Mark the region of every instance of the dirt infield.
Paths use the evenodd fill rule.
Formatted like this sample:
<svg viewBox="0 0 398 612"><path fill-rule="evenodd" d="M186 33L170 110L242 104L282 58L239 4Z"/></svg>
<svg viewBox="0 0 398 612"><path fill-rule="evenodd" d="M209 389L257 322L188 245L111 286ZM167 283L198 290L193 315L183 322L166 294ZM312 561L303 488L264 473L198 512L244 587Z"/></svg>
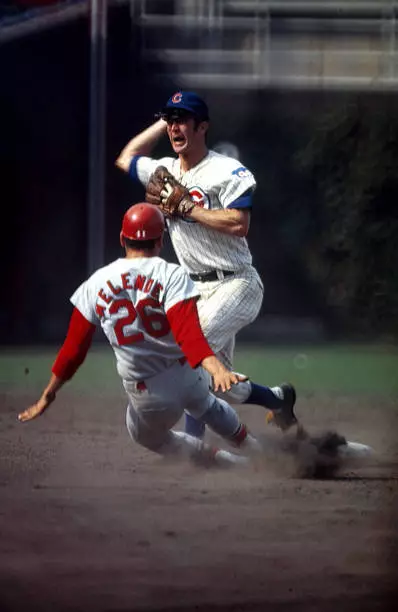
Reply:
<svg viewBox="0 0 398 612"><path fill-rule="evenodd" d="M111 612L141 610L258 612L263 610L336 611L394 610L396 605L398 546L398 460L397 443L398 406L393 400L376 401L318 396L301 399L298 406L299 417L315 431L335 427L349 438L373 445L381 459L365 467L343 471L333 480L295 479L292 460L271 453L253 467L228 471L201 470L190 465L167 463L130 442L124 423L124 397L102 399L77 398L65 391L46 415L29 424L17 423L16 414L30 399L3 394L1 398L0 467L0 612L21 611L61 612L72 610ZM263 410L257 407L239 409L251 429L275 441L276 432L265 427Z"/></svg>

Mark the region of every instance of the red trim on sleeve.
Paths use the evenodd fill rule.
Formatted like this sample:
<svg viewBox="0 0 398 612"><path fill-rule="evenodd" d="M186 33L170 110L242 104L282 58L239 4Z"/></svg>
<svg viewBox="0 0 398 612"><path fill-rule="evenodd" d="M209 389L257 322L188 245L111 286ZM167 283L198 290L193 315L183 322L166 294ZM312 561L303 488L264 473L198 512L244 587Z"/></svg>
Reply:
<svg viewBox="0 0 398 612"><path fill-rule="evenodd" d="M183 352L192 368L197 367L203 360L206 357L214 355L203 333L200 325L196 303L197 298L190 298L176 304L168 310L166 314L176 341Z"/></svg>
<svg viewBox="0 0 398 612"><path fill-rule="evenodd" d="M90 347L96 326L88 321L77 308L74 308L70 321L67 335L54 363L51 371L59 378L63 380L67 380L71 379L84 360Z"/></svg>

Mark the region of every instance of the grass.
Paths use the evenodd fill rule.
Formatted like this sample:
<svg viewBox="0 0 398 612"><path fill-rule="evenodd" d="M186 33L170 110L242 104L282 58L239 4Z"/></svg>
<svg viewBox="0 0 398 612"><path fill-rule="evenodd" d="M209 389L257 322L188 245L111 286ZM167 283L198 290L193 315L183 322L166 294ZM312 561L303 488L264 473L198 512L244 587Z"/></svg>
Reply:
<svg viewBox="0 0 398 612"><path fill-rule="evenodd" d="M248 375L253 381L265 384L274 385L286 380L293 382L300 393L321 392L336 394L374 395L387 397L398 394L398 352L390 347L378 345L374 346L355 346L343 345L264 348L238 344L235 359L235 369ZM51 348L30 347L23 349L3 349L0 358L0 390L10 392L34 393L39 392L48 380L57 349ZM121 390L121 382L117 374L113 352L107 345L96 345L91 350L85 362L67 387L79 393L89 393L103 395L112 394Z"/></svg>
<svg viewBox="0 0 398 612"><path fill-rule="evenodd" d="M332 345L323 347L306 346L265 349L257 347L241 346L236 354L235 368L249 375L255 381L262 381L271 385L287 380L293 382L301 392L321 391L331 393L377 395L387 396L398 393L398 352L382 346L366 346Z"/></svg>

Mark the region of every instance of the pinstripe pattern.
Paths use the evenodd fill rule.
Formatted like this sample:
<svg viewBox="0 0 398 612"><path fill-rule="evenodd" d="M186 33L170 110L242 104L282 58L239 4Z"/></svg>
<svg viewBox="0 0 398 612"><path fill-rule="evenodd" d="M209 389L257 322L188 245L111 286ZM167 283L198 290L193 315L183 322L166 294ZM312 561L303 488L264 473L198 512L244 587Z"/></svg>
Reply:
<svg viewBox="0 0 398 612"><path fill-rule="evenodd" d="M196 166L181 176L180 169L180 160L168 157L157 160L141 156L137 161L136 167L138 179L146 186L150 176L157 166L163 165L185 186L189 189L193 198L205 208L214 210L226 208L245 192L255 188L256 182L251 172L243 167L240 162L217 153L213 151L209 151L208 155ZM252 263L252 257L245 238L226 235L189 220L175 219L168 221L169 231L175 252L181 265L190 273L197 273L210 271L216 269L235 271Z"/></svg>
<svg viewBox="0 0 398 612"><path fill-rule="evenodd" d="M231 368L236 334L244 327L254 321L260 311L263 295L263 287L260 279L255 269L250 266L238 274L220 281L204 283L197 281L196 286L200 293L201 297L198 302L199 317L203 331L211 347L220 359L227 367Z"/></svg>
<svg viewBox="0 0 398 612"><path fill-rule="evenodd" d="M207 283L199 282L195 283L201 297L198 302L198 309L201 325L211 347L227 368L232 368L235 336L242 328L254 321L260 310L263 297L263 285L257 272L252 266L252 257L246 239L221 233L189 220L176 219L168 221L169 231L174 249L181 265L190 273L201 273L215 270L226 270L235 272L234 276L218 281ZM179 159L168 157L157 160L146 157L138 157L134 163L134 174L146 186L150 176L158 166L163 165L184 185L189 189L192 197L205 208L214 210L227 208L238 198L246 192L255 188L256 182L250 171L243 167L239 161L219 154L210 150L208 155L195 167L181 176Z"/></svg>

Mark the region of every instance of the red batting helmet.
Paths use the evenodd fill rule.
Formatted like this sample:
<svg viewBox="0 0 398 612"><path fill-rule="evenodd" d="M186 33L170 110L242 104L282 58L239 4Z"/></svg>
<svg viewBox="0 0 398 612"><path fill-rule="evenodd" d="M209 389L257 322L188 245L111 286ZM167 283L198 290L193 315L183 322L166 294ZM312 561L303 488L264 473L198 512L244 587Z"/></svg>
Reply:
<svg viewBox="0 0 398 612"><path fill-rule="evenodd" d="M164 216L160 209L156 206L148 203L143 202L131 206L124 215L120 237L122 242L123 237L133 240L142 241L160 238L164 232L165 226Z"/></svg>

